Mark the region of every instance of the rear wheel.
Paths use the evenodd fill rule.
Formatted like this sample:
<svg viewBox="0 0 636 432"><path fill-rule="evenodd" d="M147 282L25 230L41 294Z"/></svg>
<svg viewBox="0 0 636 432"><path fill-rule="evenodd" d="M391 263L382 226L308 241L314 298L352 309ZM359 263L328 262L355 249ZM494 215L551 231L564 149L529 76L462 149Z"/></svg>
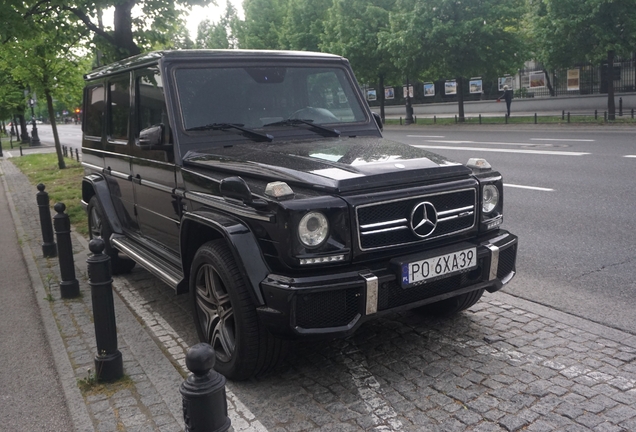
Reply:
<svg viewBox="0 0 636 432"><path fill-rule="evenodd" d="M229 379L242 380L265 372L277 364L284 355L286 342L272 336L260 323L251 296L229 248L223 240L215 240L204 244L196 253L191 266L190 281L190 291L194 312L195 324L200 341L209 343L214 348L216 356L215 369Z"/></svg>
<svg viewBox="0 0 636 432"><path fill-rule="evenodd" d="M112 274L121 274L130 272L135 267L135 262L127 257L121 257L116 249L113 248L109 241L112 231L108 222L104 217L104 212L96 196L93 196L90 200L87 208L89 233L91 239L96 238L100 238L104 241L105 245L104 253L110 256L111 260L111 266Z"/></svg>
<svg viewBox="0 0 636 432"><path fill-rule="evenodd" d="M413 309L414 312L424 315L446 316L455 314L471 307L477 303L483 295L484 291L483 289L469 292L434 303Z"/></svg>

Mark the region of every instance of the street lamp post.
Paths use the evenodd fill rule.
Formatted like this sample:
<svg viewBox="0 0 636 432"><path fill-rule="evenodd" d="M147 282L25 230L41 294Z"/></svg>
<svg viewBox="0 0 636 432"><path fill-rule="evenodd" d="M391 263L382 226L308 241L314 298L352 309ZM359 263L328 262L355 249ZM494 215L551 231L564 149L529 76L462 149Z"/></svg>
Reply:
<svg viewBox="0 0 636 432"><path fill-rule="evenodd" d="M41 144L40 140L38 136L37 128L34 113L34 107L36 102L33 98L29 98L29 105L31 109L32 119L32 134L31 145L33 146L37 146Z"/></svg>

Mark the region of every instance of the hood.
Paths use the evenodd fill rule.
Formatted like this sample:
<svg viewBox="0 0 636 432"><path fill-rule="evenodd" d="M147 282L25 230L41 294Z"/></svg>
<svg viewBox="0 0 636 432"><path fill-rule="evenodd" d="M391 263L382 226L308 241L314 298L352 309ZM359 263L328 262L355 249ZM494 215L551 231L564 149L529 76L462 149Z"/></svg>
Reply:
<svg viewBox="0 0 636 432"><path fill-rule="evenodd" d="M212 147L207 149L188 152L183 159L184 165L224 171L236 175L257 177L270 181L280 181L339 192L355 191L370 188L433 180L446 177L466 176L472 173L469 168L433 153L404 144L376 137L356 137L265 143L243 143L228 147Z"/></svg>

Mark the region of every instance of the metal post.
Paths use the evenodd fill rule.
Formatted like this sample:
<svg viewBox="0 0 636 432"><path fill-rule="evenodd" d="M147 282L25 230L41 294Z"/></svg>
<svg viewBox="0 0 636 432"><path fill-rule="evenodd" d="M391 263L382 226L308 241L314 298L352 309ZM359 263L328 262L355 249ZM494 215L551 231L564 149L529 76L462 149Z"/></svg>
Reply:
<svg viewBox="0 0 636 432"><path fill-rule="evenodd" d="M19 148L20 156L23 156L22 146L21 144Z"/></svg>
<svg viewBox="0 0 636 432"><path fill-rule="evenodd" d="M68 156L67 155L66 150L66 146L62 145L62 152L64 157Z"/></svg>
<svg viewBox="0 0 636 432"><path fill-rule="evenodd" d="M537 124L537 113L534 113L534 124Z"/></svg>
<svg viewBox="0 0 636 432"><path fill-rule="evenodd" d="M436 124L436 117L434 114L434 118L433 121L434 119L434 124Z"/></svg>
<svg viewBox="0 0 636 432"><path fill-rule="evenodd" d="M604 122L607 122L607 111L604 111Z"/></svg>
<svg viewBox="0 0 636 432"><path fill-rule="evenodd" d="M34 114L34 109L35 101L32 97L30 100L29 98L29 104L31 108L32 120L32 132L31 145L34 146L39 146L41 143L38 134L35 117Z"/></svg>
<svg viewBox="0 0 636 432"><path fill-rule="evenodd" d="M570 112L568 112L567 115L567 123L570 123Z"/></svg>
<svg viewBox="0 0 636 432"><path fill-rule="evenodd" d="M622 97L620 97L619 100L619 116L623 116L623 104Z"/></svg>
<svg viewBox="0 0 636 432"><path fill-rule="evenodd" d="M45 185L41 183L37 185L38 192L36 195L36 200L39 210L40 222L43 240L42 247L43 257L53 257L57 256L57 248L54 239L50 208L49 194L45 190Z"/></svg>
<svg viewBox="0 0 636 432"><path fill-rule="evenodd" d="M508 117L506 113L504 116L505 124L508 124Z"/></svg>
<svg viewBox="0 0 636 432"><path fill-rule="evenodd" d="M562 110L562 120L565 120L565 112L566 111Z"/></svg>
<svg viewBox="0 0 636 432"><path fill-rule="evenodd" d="M76 161L78 162L80 161L79 158L79 150L77 147L75 150L76 157Z"/></svg>
<svg viewBox="0 0 636 432"><path fill-rule="evenodd" d="M634 108L632 108L631 111L631 118L634 119Z"/></svg>
<svg viewBox="0 0 636 432"><path fill-rule="evenodd" d="M89 243L89 248L92 253L87 260L88 273L92 302L97 351L97 355L94 360L96 377L98 381L113 381L123 377L123 364L122 355L118 348L111 274L110 265L110 257L102 252L106 246L101 238L94 238Z"/></svg>
<svg viewBox="0 0 636 432"><path fill-rule="evenodd" d="M186 432L225 432L230 428L231 422L227 414L227 405L225 385L226 381L225 377L213 370L215 359L214 349L208 343L200 343L190 348L186 355L186 366L192 372L180 387L183 405L183 412Z"/></svg>
<svg viewBox="0 0 636 432"><path fill-rule="evenodd" d="M400 120L400 125L404 124L402 122L402 117L400 117L399 122Z"/></svg>
<svg viewBox="0 0 636 432"><path fill-rule="evenodd" d="M458 118L456 114L455 116L455 122L457 125L458 122Z"/></svg>
<svg viewBox="0 0 636 432"><path fill-rule="evenodd" d="M595 120L599 119L598 118L598 112L599 111L595 110L594 115Z"/></svg>
<svg viewBox="0 0 636 432"><path fill-rule="evenodd" d="M62 298L74 298L80 295L79 284L75 276L75 269L70 231L70 220L67 214L64 213L66 206L62 203L56 203L53 208L57 213L53 218L53 220L58 247L58 257L61 277L60 288Z"/></svg>
<svg viewBox="0 0 636 432"><path fill-rule="evenodd" d="M482 122L482 117L480 113L479 115L479 123L481 126Z"/></svg>

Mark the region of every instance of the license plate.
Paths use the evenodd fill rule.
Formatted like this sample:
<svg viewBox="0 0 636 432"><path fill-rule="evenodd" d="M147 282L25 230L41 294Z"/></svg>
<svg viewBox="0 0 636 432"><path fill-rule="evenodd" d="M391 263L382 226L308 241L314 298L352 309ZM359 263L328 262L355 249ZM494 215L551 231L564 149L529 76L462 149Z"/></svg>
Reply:
<svg viewBox="0 0 636 432"><path fill-rule="evenodd" d="M413 262L402 264L402 287L416 283L427 281L445 276L449 276L455 274L477 267L477 257L476 248L471 248L447 254Z"/></svg>

